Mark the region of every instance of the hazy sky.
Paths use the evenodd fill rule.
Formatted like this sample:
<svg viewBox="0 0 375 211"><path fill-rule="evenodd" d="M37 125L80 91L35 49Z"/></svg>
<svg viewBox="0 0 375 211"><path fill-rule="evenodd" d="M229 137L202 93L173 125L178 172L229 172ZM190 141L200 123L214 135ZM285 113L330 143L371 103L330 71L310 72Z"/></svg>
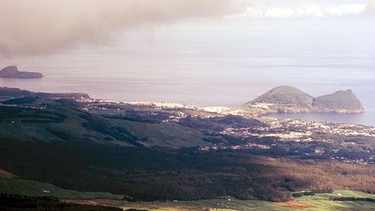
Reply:
<svg viewBox="0 0 375 211"><path fill-rule="evenodd" d="M153 31L166 25L178 28L201 29L206 26L211 27L214 23L218 29L233 29L233 25L238 29L250 27L253 20L312 19L319 19L323 21L327 19L335 19L345 21L349 19L365 19L375 14L375 1L363 0L300 0L296 1L288 0L161 0L68 0L64 1L58 0L17 0L13 1L1 0L0 15L0 53L6 56L47 54L57 52L61 50L78 48L83 44L92 43L95 47L102 45L110 45L111 41L122 39L130 31L135 32L139 30L143 33L148 30ZM264 25L271 25L270 21Z"/></svg>

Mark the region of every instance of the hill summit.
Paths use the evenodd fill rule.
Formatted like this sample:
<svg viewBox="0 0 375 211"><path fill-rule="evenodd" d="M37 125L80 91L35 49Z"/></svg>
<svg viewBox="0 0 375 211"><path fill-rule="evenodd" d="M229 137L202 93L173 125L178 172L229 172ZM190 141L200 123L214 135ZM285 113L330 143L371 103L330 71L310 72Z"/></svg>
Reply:
<svg viewBox="0 0 375 211"><path fill-rule="evenodd" d="M274 105L278 105L278 112L287 112L287 111L291 112L294 110L303 111L307 111L311 109L311 105L312 103L313 97L294 87L290 86L281 86L272 89L269 91L250 102L247 104L254 105L267 105L271 106Z"/></svg>
<svg viewBox="0 0 375 211"><path fill-rule="evenodd" d="M246 107L254 107L263 109L263 113L315 113L313 112L322 113L326 112L347 113L360 113L364 112L364 108L359 100L351 90L347 90L345 91L341 90L334 93L321 96L317 97L313 97L297 88L290 86L280 86L272 89L264 94L249 102L244 105Z"/></svg>

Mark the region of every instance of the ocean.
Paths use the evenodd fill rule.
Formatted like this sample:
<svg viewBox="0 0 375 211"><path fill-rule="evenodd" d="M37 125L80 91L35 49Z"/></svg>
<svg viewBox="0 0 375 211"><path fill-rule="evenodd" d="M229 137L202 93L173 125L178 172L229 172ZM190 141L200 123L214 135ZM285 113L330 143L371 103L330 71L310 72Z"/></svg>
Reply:
<svg viewBox="0 0 375 211"><path fill-rule="evenodd" d="M282 118L292 118L316 121L343 122L375 126L375 84L371 67L354 68L346 66L344 71L341 63L338 67L332 64L321 64L327 61L334 62L342 61L342 58L303 58L299 57L291 58L272 57L274 58L256 58L239 61L239 59L228 59L224 61L200 61L200 59L186 61L182 57L179 62L186 68L186 72L171 73L159 66L155 71L161 71L155 76L146 74L142 75L130 74L108 70L106 74L87 71L91 67L84 67L78 68L73 66L65 67L66 65L45 67L41 71L44 75L43 79L0 79L0 86L13 87L35 91L54 92L79 92L88 93L92 98L108 99L120 101L152 101L175 102L189 105L202 106L212 106L216 105L227 106L239 106L253 99L274 87L281 85L292 85L313 96L318 96L332 93L338 90L352 89L365 107L365 114L281 114L275 117ZM298 65L275 64L285 59L292 63L298 63ZM301 73L302 69L310 69L308 73ZM312 66L315 62L323 65ZM195 71L203 68L208 71ZM231 69L230 74L227 70Z"/></svg>
<svg viewBox="0 0 375 211"><path fill-rule="evenodd" d="M294 86L315 97L341 90L351 89L365 106L365 113L354 115L333 114L315 115L280 115L281 118L299 118L320 121L345 122L375 126L375 42L371 34L362 34L362 30L357 32L355 41L351 40L352 34L336 37L334 33L326 35L313 34L314 39L295 33L292 37L278 34L265 34L258 31L243 32L221 31L222 36L214 35L201 39L202 35L194 33L184 33L179 31L174 34L170 32L166 33L155 33L151 38L134 36L105 47L84 47L70 51L63 51L53 55L33 57L13 58L2 58L0 66L17 65L20 70L43 72L44 79L0 79L0 86L13 87L34 91L53 92L81 92L89 94L92 98L109 99L119 101L152 101L173 102L198 106L239 106L277 86L284 85Z"/></svg>

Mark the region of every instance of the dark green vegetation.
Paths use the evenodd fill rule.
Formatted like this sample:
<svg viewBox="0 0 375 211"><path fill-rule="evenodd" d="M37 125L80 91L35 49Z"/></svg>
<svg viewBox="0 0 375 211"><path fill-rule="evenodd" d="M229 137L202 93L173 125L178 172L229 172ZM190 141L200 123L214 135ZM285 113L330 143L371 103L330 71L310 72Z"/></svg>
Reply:
<svg viewBox="0 0 375 211"><path fill-rule="evenodd" d="M375 170L371 163L375 152L375 144L372 134L372 128L362 127L358 128L338 125L310 125L306 123L295 124L282 122L265 123L253 118L234 115L211 113L198 108L149 104L131 104L99 101L68 94L38 94L20 90L0 90L3 94L0 110L0 168L19 176L21 178L1 178L3 192L17 194L8 185L14 182L24 182L28 179L53 184L63 188L83 191L106 192L117 194L130 201L211 199L228 195L240 199L262 199L272 201L287 201L293 199L291 192L306 190L325 191L335 189L351 189L371 193L375 192L373 177ZM42 190L47 190L59 197L50 185ZM344 163L358 160L365 165ZM346 132L331 133L335 128Z"/></svg>
<svg viewBox="0 0 375 211"><path fill-rule="evenodd" d="M326 112L349 113L360 113L365 111L361 103L351 90L342 91L338 91L334 93L318 97L315 98L294 87L288 86L279 86L281 87L276 87L255 99L245 104L244 107L261 107L266 110L262 112L272 113L276 112L281 113L318 112Z"/></svg>
<svg viewBox="0 0 375 211"><path fill-rule="evenodd" d="M100 192L81 192L74 190L63 189L51 184L36 181L32 180L22 179L15 177L9 177L5 178L0 176L0 193L15 195L20 195L36 197L46 197L51 196L56 197L60 199L94 199L98 198L107 199L115 199L113 200L123 199L123 195L117 195L108 193Z"/></svg>
<svg viewBox="0 0 375 211"><path fill-rule="evenodd" d="M84 191L97 191L110 192L123 195L130 200L176 199L185 200L213 198L225 195L230 195L242 199L258 198L275 201L291 200L290 191L305 189L347 188L369 192L374 192L373 176L375 169L363 166L340 163L336 161L324 162L306 161L282 158L270 158L252 155L246 152L224 151L199 151L195 149L185 149L175 150L163 148L134 148L105 145L82 141L78 142L53 142L47 143L35 140L26 142L14 140L2 140L0 165L5 169L20 176L50 183L66 188Z"/></svg>
<svg viewBox="0 0 375 211"><path fill-rule="evenodd" d="M115 144L129 146L166 146L173 147L208 146L211 144L202 140L203 135L198 131L170 122L156 124L118 118L108 118L98 115L93 114L71 107L58 105L51 108L36 109L27 107L1 106L0 111L0 137L5 139L28 140L57 141L87 141L98 142L106 144Z"/></svg>
<svg viewBox="0 0 375 211"><path fill-rule="evenodd" d="M0 96L5 99L19 98L30 97L36 97L43 98L48 99L46 98L63 99L73 99L88 98L90 97L86 94L80 93L51 93L37 92L33 92L16 88L14 88L0 87Z"/></svg>
<svg viewBox="0 0 375 211"><path fill-rule="evenodd" d="M108 104L108 112L102 115L98 115L91 112L87 112L81 109L91 109L95 111L95 103L77 102L76 99L87 99L85 94L58 94L36 93L16 89L2 88L0 92L3 96L4 100L0 109L0 138L8 138L20 140L65 141L70 141L75 140L97 142L107 144L115 144L123 146L163 146L176 148L181 147L204 146L209 146L212 144L203 140L204 135L198 131L190 128L182 126L174 122L162 122L172 114L161 111L155 115L153 111L146 110L143 112L134 111L133 107L123 115L113 115L110 111L112 106L116 112L118 108Z"/></svg>

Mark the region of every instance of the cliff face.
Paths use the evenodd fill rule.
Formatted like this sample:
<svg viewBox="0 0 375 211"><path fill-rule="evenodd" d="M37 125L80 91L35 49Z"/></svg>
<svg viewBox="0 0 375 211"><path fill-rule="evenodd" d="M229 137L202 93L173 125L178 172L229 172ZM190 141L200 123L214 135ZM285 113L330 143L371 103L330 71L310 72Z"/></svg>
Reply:
<svg viewBox="0 0 375 211"><path fill-rule="evenodd" d="M17 67L18 66L8 66L4 68L0 71L0 77L5 78L42 78L43 76L42 74L37 72L33 72L19 71Z"/></svg>
<svg viewBox="0 0 375 211"><path fill-rule="evenodd" d="M294 87L288 86L280 86L273 89L260 96L252 101L249 102L244 105L246 107L254 107L263 109L263 113L307 113L318 112L322 113L326 112L347 113L361 113L365 111L361 103L351 90L343 91L338 91L334 93L318 97L315 98Z"/></svg>

